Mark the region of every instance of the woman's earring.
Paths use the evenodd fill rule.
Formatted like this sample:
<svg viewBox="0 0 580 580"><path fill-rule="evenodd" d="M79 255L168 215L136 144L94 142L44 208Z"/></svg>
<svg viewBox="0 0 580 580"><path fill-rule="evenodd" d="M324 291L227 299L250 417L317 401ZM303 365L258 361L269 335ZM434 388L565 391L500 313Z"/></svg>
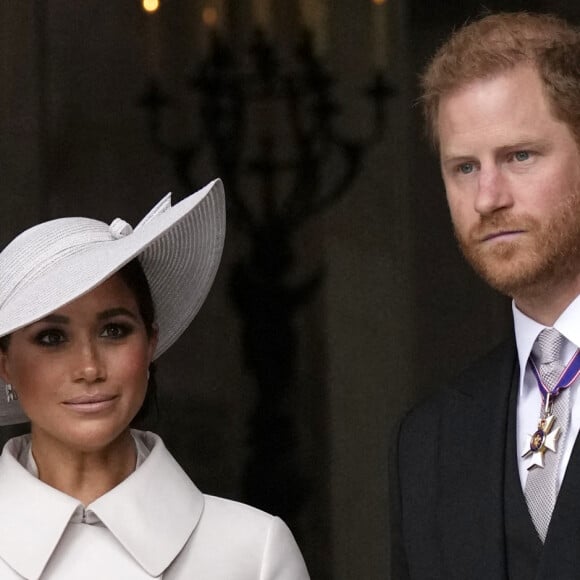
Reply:
<svg viewBox="0 0 580 580"><path fill-rule="evenodd" d="M147 375L147 382L149 382L150 376L150 371L148 368Z"/></svg>
<svg viewBox="0 0 580 580"><path fill-rule="evenodd" d="M6 399L8 403L18 400L18 396L15 390L11 384L5 384Z"/></svg>

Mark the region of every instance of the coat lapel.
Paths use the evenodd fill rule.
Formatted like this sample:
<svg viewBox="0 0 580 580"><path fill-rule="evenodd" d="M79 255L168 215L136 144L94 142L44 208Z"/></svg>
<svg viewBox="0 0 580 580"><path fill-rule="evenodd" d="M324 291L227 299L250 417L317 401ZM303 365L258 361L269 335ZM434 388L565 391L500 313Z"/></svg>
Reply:
<svg viewBox="0 0 580 580"><path fill-rule="evenodd" d="M517 388L518 373L514 342L513 340L494 351L478 365L462 375L456 385L455 396L441 420L440 474L438 495L441 499L438 508L439 528L441 532L441 548L443 555L443 566L448 572L448 578L459 579L493 578L499 580L506 578L505 545L503 507L506 435L510 388Z"/></svg>
<svg viewBox="0 0 580 580"><path fill-rule="evenodd" d="M580 445L577 437L567 468L558 497L546 539L536 578L578 578L578 548L580 544L580 518L578 512L578 506L580 506Z"/></svg>

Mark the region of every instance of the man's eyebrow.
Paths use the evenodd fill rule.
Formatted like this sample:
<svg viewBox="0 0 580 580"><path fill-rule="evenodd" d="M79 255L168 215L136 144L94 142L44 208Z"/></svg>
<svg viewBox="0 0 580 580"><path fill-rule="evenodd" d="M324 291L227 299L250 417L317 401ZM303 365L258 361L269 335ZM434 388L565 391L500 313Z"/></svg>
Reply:
<svg viewBox="0 0 580 580"><path fill-rule="evenodd" d="M544 149L549 147L550 143L547 139L524 138L505 145L500 145L493 150L497 153L502 153L507 151L511 151L533 149ZM452 151L440 153L441 163L458 162L463 162L470 161L477 158L477 155L464 154Z"/></svg>
<svg viewBox="0 0 580 580"><path fill-rule="evenodd" d="M447 164L451 162L458 163L473 161L476 156L460 154L456 154L453 152L451 152L441 156L441 164Z"/></svg>
<svg viewBox="0 0 580 580"><path fill-rule="evenodd" d="M497 151L516 150L521 150L539 148L544 148L549 145L549 141L544 139L525 138L514 142L509 144L498 147Z"/></svg>

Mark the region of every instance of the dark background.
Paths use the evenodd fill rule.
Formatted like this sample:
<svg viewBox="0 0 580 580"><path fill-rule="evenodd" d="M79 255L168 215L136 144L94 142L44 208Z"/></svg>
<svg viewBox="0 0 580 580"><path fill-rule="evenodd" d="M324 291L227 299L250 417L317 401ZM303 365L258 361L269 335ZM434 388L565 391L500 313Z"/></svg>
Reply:
<svg viewBox="0 0 580 580"><path fill-rule="evenodd" d="M247 323L233 299L240 282L232 277L238 264L251 264L253 239L231 219L222 267L208 300L187 334L160 361L159 415L150 427L159 433L200 488L206 492L248 501L247 472L256 450L272 442L257 469L266 484L250 501L268 508L279 504L283 516L293 489L302 490L287 518L306 556L313 578L322 580L385 579L388 558L387 455L392 431L401 412L502 338L510 324L510 302L487 289L469 270L455 248L436 159L425 142L416 101L418 72L451 29L486 10L522 9L553 12L579 20L578 3L562 0L481 2L458 0L441 2L388 0L388 73L397 93L387 101L388 129L381 142L365 151L360 172L337 203L306 224L288 244L293 260L280 282L285 293L296 291L317 272L320 284L295 308L270 324L257 344L279 384L288 379L284 364L294 373L283 392L258 389L254 369L247 365ZM0 4L0 244L37 221L65 215L85 215L109 221L118 215L134 224L169 189L179 198L189 192L168 157L162 155L149 136L146 111L137 105L156 65L165 90L177 98L163 131L171 143L184 143L203 117L187 93L185 80L208 46L199 18L203 2L196 0L166 0L158 17L156 42L137 0L115 2L48 0L29 2L9 0ZM328 1L328 49L325 58L334 78L333 93L342 110L336 122L342 134L363 141L375 124L363 91L373 74L370 3L360 0ZM292 0L276 0L272 32L284 55L297 37L298 10ZM251 37L250 0L230 0L229 35L241 61ZM189 176L195 188L218 174L211 153L202 154ZM285 432L275 420L257 437L254 410L268 399L266 417L281 415L291 428ZM274 107L256 112L255 131L269 123L286 124L285 114ZM258 180L247 177L240 181L240 194L251 204L257 203ZM275 341L295 350L295 358L276 359ZM327 180L341 171L341 160L333 159ZM4 428L0 435L3 441L20 429ZM156 46L157 66L151 58L151 42ZM226 191L235 185L224 178ZM266 479L270 471L281 477Z"/></svg>

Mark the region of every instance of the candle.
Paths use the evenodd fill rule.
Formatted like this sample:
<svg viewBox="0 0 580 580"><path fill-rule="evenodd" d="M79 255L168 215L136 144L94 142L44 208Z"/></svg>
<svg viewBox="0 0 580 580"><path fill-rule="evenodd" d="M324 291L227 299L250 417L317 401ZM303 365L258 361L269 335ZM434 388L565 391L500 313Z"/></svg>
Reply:
<svg viewBox="0 0 580 580"><path fill-rule="evenodd" d="M314 50L319 55L324 55L328 47L328 7L327 0L300 0L300 10L303 23L306 29L312 34Z"/></svg>
<svg viewBox="0 0 580 580"><path fill-rule="evenodd" d="M272 21L272 17L271 0L252 0L252 14L255 26L265 32L269 31Z"/></svg>
<svg viewBox="0 0 580 580"><path fill-rule="evenodd" d="M217 28L219 20L219 16L217 11L215 7L211 5L206 5L202 10L202 21L205 27L210 30L214 32Z"/></svg>
<svg viewBox="0 0 580 580"><path fill-rule="evenodd" d="M208 28L212 30L218 30L223 33L225 32L225 24L226 20L225 7L225 0L209 0L205 2L202 11L202 23Z"/></svg>
<svg viewBox="0 0 580 580"><path fill-rule="evenodd" d="M144 10L149 13L153 13L157 11L158 10L160 5L159 0L143 0L142 5Z"/></svg>
<svg viewBox="0 0 580 580"><path fill-rule="evenodd" d="M372 40L373 60L377 70L383 70L387 68L388 62L387 24L387 0L372 0L371 12Z"/></svg>
<svg viewBox="0 0 580 580"><path fill-rule="evenodd" d="M158 17L158 11L160 7L160 0L142 0L142 6L147 15L147 36L149 63L153 77L159 77L161 69L160 40L160 35Z"/></svg>
<svg viewBox="0 0 580 580"><path fill-rule="evenodd" d="M212 43L215 36L218 35L223 38L225 35L225 23L226 19L225 10L225 0L207 0L202 8L201 17L202 23L205 29L205 33L203 36L203 44L202 48L204 52L208 51Z"/></svg>

